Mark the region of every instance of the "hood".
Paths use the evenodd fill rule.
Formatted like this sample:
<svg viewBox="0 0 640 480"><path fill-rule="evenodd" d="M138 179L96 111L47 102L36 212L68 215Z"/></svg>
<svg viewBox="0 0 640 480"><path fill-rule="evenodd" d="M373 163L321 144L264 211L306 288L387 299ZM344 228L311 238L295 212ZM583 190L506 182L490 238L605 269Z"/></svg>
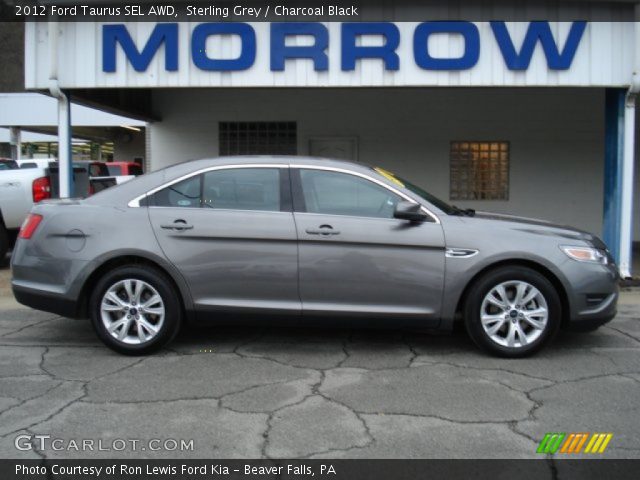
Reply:
<svg viewBox="0 0 640 480"><path fill-rule="evenodd" d="M479 211L472 217L467 217L467 219L475 219L481 221L487 221L504 222L510 224L509 227L533 234L550 235L567 238L569 240L573 239L585 241L600 249L606 249L606 246L600 238L593 234L570 226L557 224L544 220L497 213Z"/></svg>

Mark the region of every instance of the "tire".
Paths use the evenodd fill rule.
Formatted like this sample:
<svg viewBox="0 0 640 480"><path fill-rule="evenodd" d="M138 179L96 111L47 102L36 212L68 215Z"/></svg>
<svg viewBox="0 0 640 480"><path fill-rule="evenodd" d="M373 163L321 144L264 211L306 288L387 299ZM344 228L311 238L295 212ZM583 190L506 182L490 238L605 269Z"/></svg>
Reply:
<svg viewBox="0 0 640 480"><path fill-rule="evenodd" d="M4 225L0 219L0 266L4 266L5 262L6 255L8 251L9 247L9 236L7 231Z"/></svg>
<svg viewBox="0 0 640 480"><path fill-rule="evenodd" d="M98 336L109 348L126 355L145 355L158 350L171 341L178 333L182 320L182 308L174 287L166 275L153 267L140 265L132 265L117 268L105 274L97 283L89 299L89 310L92 323Z"/></svg>
<svg viewBox="0 0 640 480"><path fill-rule="evenodd" d="M525 357L534 354L553 339L560 328L562 312L559 295L552 283L539 272L523 266L504 266L489 272L477 280L471 287L468 293L464 308L465 326L470 337L481 349L497 356L511 358ZM516 302L519 297L527 303L522 305Z"/></svg>

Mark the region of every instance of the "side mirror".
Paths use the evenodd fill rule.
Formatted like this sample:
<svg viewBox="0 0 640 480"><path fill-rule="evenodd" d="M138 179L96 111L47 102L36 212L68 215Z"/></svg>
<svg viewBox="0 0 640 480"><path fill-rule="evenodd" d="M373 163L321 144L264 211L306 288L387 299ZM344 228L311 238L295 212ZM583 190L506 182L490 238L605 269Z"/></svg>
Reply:
<svg viewBox="0 0 640 480"><path fill-rule="evenodd" d="M429 217L421 210L421 206L420 204L407 201L402 201L397 203L394 213L394 218L411 221L412 222L420 222L424 221Z"/></svg>

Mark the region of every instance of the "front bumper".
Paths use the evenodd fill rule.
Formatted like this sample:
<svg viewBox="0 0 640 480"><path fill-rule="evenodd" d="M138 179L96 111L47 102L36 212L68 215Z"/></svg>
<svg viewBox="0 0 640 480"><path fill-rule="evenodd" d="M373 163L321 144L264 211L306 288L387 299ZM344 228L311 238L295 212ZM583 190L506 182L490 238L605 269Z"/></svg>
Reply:
<svg viewBox="0 0 640 480"><path fill-rule="evenodd" d="M619 283L620 279L618 270L615 264L611 262L607 265L585 264L571 261L569 270L565 270L571 286L570 298L571 312L567 326L570 330L591 330L612 320L617 312L617 304L619 296Z"/></svg>

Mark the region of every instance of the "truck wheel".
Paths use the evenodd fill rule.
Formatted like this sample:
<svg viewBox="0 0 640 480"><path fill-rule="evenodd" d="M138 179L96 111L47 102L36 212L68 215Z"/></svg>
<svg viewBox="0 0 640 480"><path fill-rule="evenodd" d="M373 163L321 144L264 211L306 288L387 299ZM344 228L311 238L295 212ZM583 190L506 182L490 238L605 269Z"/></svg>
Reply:
<svg viewBox="0 0 640 480"><path fill-rule="evenodd" d="M0 221L0 266L4 266L6 256L9 246L9 236L7 231L4 225Z"/></svg>
<svg viewBox="0 0 640 480"><path fill-rule="evenodd" d="M179 330L182 319L182 310L174 288L166 275L151 266L131 265L114 269L103 276L94 288L89 301L90 316L94 327L100 339L109 347L117 352L129 355L143 355L158 350L172 340Z"/></svg>
<svg viewBox="0 0 640 480"><path fill-rule="evenodd" d="M528 356L538 351L557 334L561 321L561 303L557 292L549 280L537 271L521 266L505 266L492 271L480 278L471 286L465 306L465 325L472 340L485 351L498 356L514 358Z"/></svg>

